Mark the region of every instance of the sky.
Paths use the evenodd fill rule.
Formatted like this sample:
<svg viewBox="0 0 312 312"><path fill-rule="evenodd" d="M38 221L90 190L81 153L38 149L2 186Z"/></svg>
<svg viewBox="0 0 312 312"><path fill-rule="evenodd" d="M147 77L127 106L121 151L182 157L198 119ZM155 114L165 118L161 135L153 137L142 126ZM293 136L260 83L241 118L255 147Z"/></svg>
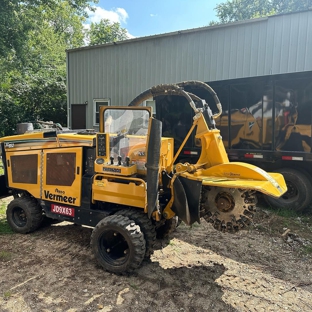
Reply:
<svg viewBox="0 0 312 312"><path fill-rule="evenodd" d="M88 22L99 22L102 18L106 18L114 22L119 22L123 28L128 29L129 38L146 36L171 32L175 31L207 26L211 20L217 20L215 6L227 0L146 0L99 0L99 3L93 5L97 11L88 13L90 17Z"/></svg>

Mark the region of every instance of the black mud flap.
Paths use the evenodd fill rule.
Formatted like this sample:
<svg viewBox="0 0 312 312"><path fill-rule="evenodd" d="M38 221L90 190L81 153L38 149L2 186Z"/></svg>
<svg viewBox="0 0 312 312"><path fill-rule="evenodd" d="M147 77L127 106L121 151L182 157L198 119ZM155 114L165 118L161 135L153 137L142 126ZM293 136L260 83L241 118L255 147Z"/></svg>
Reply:
<svg viewBox="0 0 312 312"><path fill-rule="evenodd" d="M201 191L202 185L201 181L190 180L182 177L177 177L173 183L174 193L174 200L173 204L172 209L178 217L188 225L190 225L196 222L200 223L200 205Z"/></svg>
<svg viewBox="0 0 312 312"><path fill-rule="evenodd" d="M151 118L150 135L148 140L147 153L147 161L146 165L147 171L147 195L148 213L148 217L151 218L152 213L156 210L156 206L158 198L159 169L160 153L161 144L162 124L159 120Z"/></svg>
<svg viewBox="0 0 312 312"><path fill-rule="evenodd" d="M1 175L0 178L0 199L5 197L12 196L9 193L9 191L7 187L6 186L6 180L5 175Z"/></svg>

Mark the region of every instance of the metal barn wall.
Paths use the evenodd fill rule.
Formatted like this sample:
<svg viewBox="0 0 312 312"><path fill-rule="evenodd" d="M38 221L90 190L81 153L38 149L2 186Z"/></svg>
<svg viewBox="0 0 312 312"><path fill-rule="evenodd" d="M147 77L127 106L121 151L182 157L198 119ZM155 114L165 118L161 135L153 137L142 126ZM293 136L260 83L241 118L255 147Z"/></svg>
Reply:
<svg viewBox="0 0 312 312"><path fill-rule="evenodd" d="M148 37L138 38L117 43L76 49L67 51L68 105L88 103L87 116L87 127L93 127L93 109L92 100L98 98L111 98L111 105L127 105L136 95L154 85L161 83L167 83L193 79L204 81L211 81L305 71L312 70L312 11L302 12L252 20L219 26L208 27Z"/></svg>

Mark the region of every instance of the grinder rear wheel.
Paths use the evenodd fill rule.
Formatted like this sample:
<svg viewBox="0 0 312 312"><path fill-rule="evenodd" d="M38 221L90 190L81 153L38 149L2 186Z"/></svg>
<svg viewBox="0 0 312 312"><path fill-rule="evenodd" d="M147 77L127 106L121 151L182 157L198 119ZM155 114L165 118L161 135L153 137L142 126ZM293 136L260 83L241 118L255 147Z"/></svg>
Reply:
<svg viewBox="0 0 312 312"><path fill-rule="evenodd" d="M19 197L12 200L9 204L6 212L7 216L7 220L9 225L13 231L24 234L32 232L39 228L42 223L43 219L42 208L35 199L25 196Z"/></svg>

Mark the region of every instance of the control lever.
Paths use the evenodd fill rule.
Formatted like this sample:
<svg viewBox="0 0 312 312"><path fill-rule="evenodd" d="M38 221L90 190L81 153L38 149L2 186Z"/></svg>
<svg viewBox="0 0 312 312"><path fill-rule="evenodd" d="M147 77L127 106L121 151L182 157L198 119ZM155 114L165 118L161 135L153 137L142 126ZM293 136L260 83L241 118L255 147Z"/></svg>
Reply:
<svg viewBox="0 0 312 312"><path fill-rule="evenodd" d="M127 168L128 167L130 166L130 157L128 156L126 156L125 160Z"/></svg>
<svg viewBox="0 0 312 312"><path fill-rule="evenodd" d="M121 163L122 157L120 155L117 157L118 161L118 164L120 167Z"/></svg>
<svg viewBox="0 0 312 312"><path fill-rule="evenodd" d="M114 163L114 157L111 156L110 159L110 164L113 165Z"/></svg>

